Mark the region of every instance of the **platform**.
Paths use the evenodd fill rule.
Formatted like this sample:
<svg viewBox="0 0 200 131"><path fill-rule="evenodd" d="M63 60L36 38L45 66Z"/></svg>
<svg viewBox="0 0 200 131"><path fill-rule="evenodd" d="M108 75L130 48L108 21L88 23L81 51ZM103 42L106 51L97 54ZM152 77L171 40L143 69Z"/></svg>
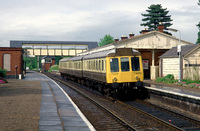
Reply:
<svg viewBox="0 0 200 131"><path fill-rule="evenodd" d="M73 131L77 130L86 131L94 131L95 129L87 119L82 113L71 99L56 82L42 74L37 72L29 72L31 73L27 73L24 80L34 80L39 81L41 82L42 92L42 97L40 113L39 127L39 131L47 130L50 131L59 131L68 130Z"/></svg>
<svg viewBox="0 0 200 131"><path fill-rule="evenodd" d="M149 85L144 87L147 88L147 89L157 91L166 93L175 95L188 98L198 100L199 102L200 98L200 88L199 91L195 91L190 89L191 88L186 89L184 88L180 89L182 88L176 88L176 85L170 86L157 84L153 84L150 82L148 81L150 80L144 80L145 85L147 84Z"/></svg>

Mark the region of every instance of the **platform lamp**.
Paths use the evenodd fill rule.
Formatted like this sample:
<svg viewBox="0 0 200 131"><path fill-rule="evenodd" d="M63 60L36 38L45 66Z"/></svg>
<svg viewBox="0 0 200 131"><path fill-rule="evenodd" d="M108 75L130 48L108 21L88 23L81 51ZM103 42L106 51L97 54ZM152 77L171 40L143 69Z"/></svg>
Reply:
<svg viewBox="0 0 200 131"><path fill-rule="evenodd" d="M178 82L181 82L181 34L180 30L175 29L171 28L167 28L167 30L175 32L179 32L179 45L177 46L177 50L179 57L179 77Z"/></svg>

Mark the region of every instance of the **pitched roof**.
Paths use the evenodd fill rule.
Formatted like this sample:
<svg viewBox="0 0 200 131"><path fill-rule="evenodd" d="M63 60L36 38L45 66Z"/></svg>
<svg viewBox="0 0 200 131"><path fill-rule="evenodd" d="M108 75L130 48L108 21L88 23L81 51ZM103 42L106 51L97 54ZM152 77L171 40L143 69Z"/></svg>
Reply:
<svg viewBox="0 0 200 131"><path fill-rule="evenodd" d="M22 47L22 44L67 44L82 45L88 45L88 49L90 49L98 47L98 43L97 42L85 41L25 41L11 40L10 43L10 47Z"/></svg>
<svg viewBox="0 0 200 131"><path fill-rule="evenodd" d="M177 47L173 47L173 48L169 50L159 57L160 58L178 58L179 57L177 51ZM181 46L181 57L183 57L184 56L196 47L199 45L197 44L189 44L191 45Z"/></svg>
<svg viewBox="0 0 200 131"><path fill-rule="evenodd" d="M164 33L163 33L159 31L153 30L155 31L146 32L148 33L138 35L127 39L123 40L113 43L113 45L117 45L128 41L131 40L136 39L142 37L143 37L154 34L158 34L162 35L166 37L169 37L173 39L179 40L179 38L177 38L171 35ZM185 42L190 44L194 44L192 43L181 39L181 42Z"/></svg>

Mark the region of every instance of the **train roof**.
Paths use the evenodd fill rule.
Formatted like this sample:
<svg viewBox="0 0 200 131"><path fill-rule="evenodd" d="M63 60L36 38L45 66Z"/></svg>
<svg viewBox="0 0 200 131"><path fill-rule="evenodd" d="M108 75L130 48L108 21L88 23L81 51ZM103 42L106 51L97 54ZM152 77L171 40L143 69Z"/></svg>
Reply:
<svg viewBox="0 0 200 131"><path fill-rule="evenodd" d="M73 57L66 59L68 58L65 58L61 60L60 61L60 62L69 61L75 61L83 59L85 60L86 59L90 59L103 58L108 56L112 57L117 56L130 56L141 55L140 52L131 48L116 48L114 49L113 49L102 51L89 54L85 55L77 56Z"/></svg>
<svg viewBox="0 0 200 131"><path fill-rule="evenodd" d="M60 62L66 61L70 59L72 57L66 57L68 58L64 58L59 61Z"/></svg>
<svg viewBox="0 0 200 131"><path fill-rule="evenodd" d="M84 56L83 59L88 59L103 58L108 56L112 57L117 56L122 56L133 55L131 56L137 55L141 55L140 52L131 48L114 48L116 49L112 49L103 51L90 54Z"/></svg>

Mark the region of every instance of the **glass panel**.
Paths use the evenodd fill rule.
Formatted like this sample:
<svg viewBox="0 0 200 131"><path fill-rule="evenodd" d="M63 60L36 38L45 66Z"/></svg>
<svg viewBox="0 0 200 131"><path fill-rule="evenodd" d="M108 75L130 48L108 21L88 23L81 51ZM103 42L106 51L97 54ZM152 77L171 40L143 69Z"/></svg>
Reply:
<svg viewBox="0 0 200 131"><path fill-rule="evenodd" d="M98 70L101 71L101 68L100 70L101 66L101 60L99 60L99 63Z"/></svg>
<svg viewBox="0 0 200 131"><path fill-rule="evenodd" d="M104 61L102 59L102 71L104 71Z"/></svg>
<svg viewBox="0 0 200 131"><path fill-rule="evenodd" d="M122 72L129 71L130 71L129 62L129 58L127 57L125 58L121 58L121 70Z"/></svg>
<svg viewBox="0 0 200 131"><path fill-rule="evenodd" d="M96 70L98 70L98 61L97 60L95 61L96 65Z"/></svg>
<svg viewBox="0 0 200 131"><path fill-rule="evenodd" d="M110 59L110 64L111 72L119 72L119 69L118 58L112 58L114 59Z"/></svg>
<svg viewBox="0 0 200 131"><path fill-rule="evenodd" d="M132 57L131 59L132 67L132 71L139 71L140 70L139 57Z"/></svg>

